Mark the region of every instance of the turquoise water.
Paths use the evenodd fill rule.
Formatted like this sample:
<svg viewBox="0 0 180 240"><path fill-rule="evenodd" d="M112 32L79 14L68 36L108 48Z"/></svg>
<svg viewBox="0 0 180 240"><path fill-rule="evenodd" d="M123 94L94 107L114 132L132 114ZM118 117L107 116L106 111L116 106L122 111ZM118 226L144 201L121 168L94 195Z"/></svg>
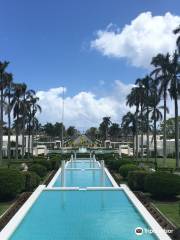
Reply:
<svg viewBox="0 0 180 240"><path fill-rule="evenodd" d="M91 161L87 160L83 159L85 160L77 160L70 162L67 163L65 171L65 186L68 187L84 187L82 188L89 187L99 187L103 186L112 187L112 184L106 174L105 172L104 175L104 180L102 183L102 171L97 161ZM59 175L54 185L52 186L56 187L60 187L62 186L61 181L61 175ZM78 168L76 169L70 169L72 168ZM90 169L92 168L97 168L95 169Z"/></svg>
<svg viewBox="0 0 180 240"><path fill-rule="evenodd" d="M36 201L10 239L13 240L137 240L153 240L157 239L154 235L148 234L144 234L141 236L136 236L133 230L137 227L148 228L147 224L143 220L139 213L135 209L122 190L107 191L92 191L81 191L44 191Z"/></svg>
<svg viewBox="0 0 180 240"><path fill-rule="evenodd" d="M92 160L93 161L87 161L85 160L81 161L77 160L77 161L68 162L67 167L68 168L84 168L82 169L91 168L99 168L99 164L96 162Z"/></svg>
<svg viewBox="0 0 180 240"><path fill-rule="evenodd" d="M65 172L65 186L68 187L99 187L103 186L112 187L112 185L109 179L105 173L104 175L104 183L102 186L102 173L101 169L97 170L76 170L72 170L66 169ZM59 175L54 185L52 186L57 187L61 187L61 175Z"/></svg>

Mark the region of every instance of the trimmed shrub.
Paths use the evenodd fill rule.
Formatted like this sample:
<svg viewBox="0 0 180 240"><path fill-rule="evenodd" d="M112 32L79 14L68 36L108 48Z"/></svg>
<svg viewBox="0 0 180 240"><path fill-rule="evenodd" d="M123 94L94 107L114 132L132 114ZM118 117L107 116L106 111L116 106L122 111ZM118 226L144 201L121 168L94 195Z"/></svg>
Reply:
<svg viewBox="0 0 180 240"><path fill-rule="evenodd" d="M137 171L132 171L128 173L128 184L130 188L134 191L143 191L146 189L144 188L145 180L146 176L150 173L147 172L142 170L135 170Z"/></svg>
<svg viewBox="0 0 180 240"><path fill-rule="evenodd" d="M24 188L25 184L25 179L23 175L20 171L13 169L0 169L0 200L10 200L17 196L17 194L21 192Z"/></svg>
<svg viewBox="0 0 180 240"><path fill-rule="evenodd" d="M36 174L42 178L47 174L47 168L46 167L41 165L42 164L39 164L35 163L37 164L33 164L29 167L29 171L35 172Z"/></svg>
<svg viewBox="0 0 180 240"><path fill-rule="evenodd" d="M58 170L61 164L59 160L55 159L52 159L48 161L51 163L51 169L54 170Z"/></svg>
<svg viewBox="0 0 180 240"><path fill-rule="evenodd" d="M25 191L31 191L36 187L39 185L41 179L40 178L35 172L28 172L30 171L26 172L23 173L25 177Z"/></svg>
<svg viewBox="0 0 180 240"><path fill-rule="evenodd" d="M128 164L132 164L132 160L128 160L130 159L126 160L112 160L106 161L106 163L110 169L111 169L118 172L120 167L123 165Z"/></svg>
<svg viewBox="0 0 180 240"><path fill-rule="evenodd" d="M52 166L51 162L46 160L47 159L38 159L40 160L35 160L34 162L35 164L39 164L45 167L47 167L45 168L49 171L52 170Z"/></svg>
<svg viewBox="0 0 180 240"><path fill-rule="evenodd" d="M152 194L154 197L161 198L166 198L173 197L179 194L180 192L180 176L174 174L161 172L155 172L157 173L153 173L147 176L145 180L145 190Z"/></svg>
<svg viewBox="0 0 180 240"><path fill-rule="evenodd" d="M128 174L130 171L134 171L139 169L136 165L132 164L124 164L126 165L122 165L119 170L120 175L125 178L127 178Z"/></svg>

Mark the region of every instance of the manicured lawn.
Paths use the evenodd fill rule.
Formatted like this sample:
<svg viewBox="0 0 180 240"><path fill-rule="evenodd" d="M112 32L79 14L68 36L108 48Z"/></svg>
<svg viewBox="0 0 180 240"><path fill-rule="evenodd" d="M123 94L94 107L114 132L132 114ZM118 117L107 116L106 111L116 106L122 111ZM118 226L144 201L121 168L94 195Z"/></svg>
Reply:
<svg viewBox="0 0 180 240"><path fill-rule="evenodd" d="M166 216L169 220L177 226L180 227L180 215L179 204L180 202L178 201L174 202L154 202L155 206Z"/></svg>
<svg viewBox="0 0 180 240"><path fill-rule="evenodd" d="M165 167L164 164L163 158L157 158L158 167L164 167L175 168L176 167L176 163L175 159L171 158L167 158ZM154 158L149 158L149 162L150 161L154 162ZM144 157L143 160L146 161L146 157ZM138 160L141 161L141 159Z"/></svg>
<svg viewBox="0 0 180 240"><path fill-rule="evenodd" d="M171 158L167 158L166 163L166 167L175 168L176 166L176 164L175 159ZM158 158L158 167L164 167L163 158Z"/></svg>
<svg viewBox="0 0 180 240"><path fill-rule="evenodd" d="M0 202L0 216L9 208L12 203L13 202Z"/></svg>

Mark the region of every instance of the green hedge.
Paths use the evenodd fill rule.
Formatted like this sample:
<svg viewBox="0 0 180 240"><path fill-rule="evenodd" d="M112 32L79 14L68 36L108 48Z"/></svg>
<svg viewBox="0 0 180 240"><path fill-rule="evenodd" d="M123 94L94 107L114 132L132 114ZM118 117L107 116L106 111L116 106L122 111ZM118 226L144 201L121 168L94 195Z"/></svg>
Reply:
<svg viewBox="0 0 180 240"><path fill-rule="evenodd" d="M47 167L45 168L49 171L52 170L52 166L51 162L46 160L47 159L37 159L39 160L35 160L34 163L35 164L39 164L45 167Z"/></svg>
<svg viewBox="0 0 180 240"><path fill-rule="evenodd" d="M128 173L128 184L130 188L134 191L144 191L145 189L144 187L145 183L145 179L146 177L149 173L145 171L141 170L135 170L137 171L132 171Z"/></svg>
<svg viewBox="0 0 180 240"><path fill-rule="evenodd" d="M24 188L25 184L25 179L23 175L20 171L13 169L0 169L0 200L10 200L17 196L17 194L21 192Z"/></svg>
<svg viewBox="0 0 180 240"><path fill-rule="evenodd" d="M122 165L119 170L120 175L125 178L127 178L128 174L130 171L134 171L139 169L136 165L132 164L124 164L126 165Z"/></svg>
<svg viewBox="0 0 180 240"><path fill-rule="evenodd" d="M50 161L52 170L58 170L61 165L61 161L60 160L52 159L50 160L48 161Z"/></svg>
<svg viewBox="0 0 180 240"><path fill-rule="evenodd" d="M43 178L47 173L47 168L44 166L40 164L34 163L36 164L32 164L29 168L29 171L35 172L39 177Z"/></svg>
<svg viewBox="0 0 180 240"><path fill-rule="evenodd" d="M157 173L153 173L147 176L145 180L145 190L152 194L154 197L161 198L166 198L173 197L179 194L180 194L180 176L173 174L170 173L156 172Z"/></svg>
<svg viewBox="0 0 180 240"><path fill-rule="evenodd" d="M23 173L25 178L25 189L23 190L28 191L33 191L33 189L39 185L41 179L40 178L35 172L30 172L28 171Z"/></svg>
<svg viewBox="0 0 180 240"><path fill-rule="evenodd" d="M128 164L132 164L132 160L128 160L130 159L126 160L121 159L119 160L109 160L105 161L105 162L110 169L115 171L118 172L120 167L123 165Z"/></svg>

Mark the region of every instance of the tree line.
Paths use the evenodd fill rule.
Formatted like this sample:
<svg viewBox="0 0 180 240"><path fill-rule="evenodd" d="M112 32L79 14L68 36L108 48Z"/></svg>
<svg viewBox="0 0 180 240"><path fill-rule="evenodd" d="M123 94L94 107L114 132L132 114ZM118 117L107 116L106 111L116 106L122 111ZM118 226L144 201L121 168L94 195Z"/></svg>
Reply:
<svg viewBox="0 0 180 240"><path fill-rule="evenodd" d="M167 114L169 110L167 106L167 99L169 95L174 102L174 110L175 114L174 121L175 152L176 160L176 167L179 168L180 167L179 156L179 129L178 106L178 101L180 94L180 34L180 26L178 28L174 30L174 34L178 34L177 43L177 48L171 56L169 53L165 54L158 53L155 57L152 58L151 64L153 68L152 72L144 77L136 80L135 85L131 90L130 94L127 97L127 105L131 108L135 109L135 111L129 111L122 119L122 125L126 128L130 128L136 143L136 150L134 146L134 156L138 157L138 135L141 135L141 157L143 157L143 134L147 134L147 158L148 160L150 155L149 148L149 135L152 128L153 135L155 164L157 161L157 123L163 120L163 124L161 125L163 134L163 154L164 164L166 164L167 152Z"/></svg>
<svg viewBox="0 0 180 240"><path fill-rule="evenodd" d="M19 157L19 149L18 142L20 133L22 136L21 157L24 158L25 154L25 134L28 134L28 157L33 152L34 138L34 132L38 125L38 120L36 116L38 112L41 112L41 108L38 103L39 99L36 95L36 93L33 89L29 89L25 83L18 83L14 82L14 78L13 74L8 72L7 69L10 62L4 61L0 61L0 161L2 161L3 155L3 136L5 133L8 135L7 150L7 155L9 163L11 159L11 135L16 135L15 148L15 156L17 161ZM30 146L30 138L32 135L32 143Z"/></svg>
<svg viewBox="0 0 180 240"><path fill-rule="evenodd" d="M44 140L48 138L51 140L55 139L56 138L60 139L60 140L68 138L77 136L77 135L81 133L74 127L76 126L69 126L67 129L62 122L57 122L54 124L48 122L45 124L40 126L39 132L43 137L40 138L43 140ZM62 135L63 132L63 137Z"/></svg>

